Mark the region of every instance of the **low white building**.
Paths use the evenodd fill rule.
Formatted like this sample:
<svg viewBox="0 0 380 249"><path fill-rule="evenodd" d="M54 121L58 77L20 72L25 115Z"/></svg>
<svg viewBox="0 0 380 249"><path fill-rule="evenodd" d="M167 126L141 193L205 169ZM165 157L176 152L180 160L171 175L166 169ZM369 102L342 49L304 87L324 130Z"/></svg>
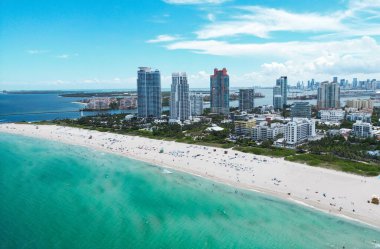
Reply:
<svg viewBox="0 0 380 249"><path fill-rule="evenodd" d="M319 113L319 115L322 123L323 122L339 123L344 119L345 115L345 111L344 111L340 109L334 109L330 110L320 110Z"/></svg>
<svg viewBox="0 0 380 249"><path fill-rule="evenodd" d="M215 124L212 124L211 127L206 128L206 131L210 131L208 132L214 131L218 131L216 132L221 131L225 130L223 129L225 128L220 127Z"/></svg>
<svg viewBox="0 0 380 249"><path fill-rule="evenodd" d="M353 125L352 129L351 131L352 135L359 137L369 137L373 136L373 128L372 124L360 121L356 121Z"/></svg>
<svg viewBox="0 0 380 249"><path fill-rule="evenodd" d="M125 120L128 121L129 121L135 117L133 114L129 114L125 116Z"/></svg>
<svg viewBox="0 0 380 249"><path fill-rule="evenodd" d="M182 122L180 120L176 119L169 119L168 122L170 124L180 124L181 126Z"/></svg>
<svg viewBox="0 0 380 249"><path fill-rule="evenodd" d="M285 129L285 125L280 123L272 123L269 127L267 122L261 122L260 124L253 128L252 137L253 140L255 141L274 140L276 136L280 134L284 134Z"/></svg>
<svg viewBox="0 0 380 249"><path fill-rule="evenodd" d="M293 119L293 121L288 122L285 127L285 133L284 137L287 145L294 146L302 142L307 141L310 137L314 137L316 135L315 130L315 124L314 120L306 119Z"/></svg>
<svg viewBox="0 0 380 249"><path fill-rule="evenodd" d="M261 113L263 114L266 113L271 113L275 110L274 109L273 105L264 105L259 108Z"/></svg>

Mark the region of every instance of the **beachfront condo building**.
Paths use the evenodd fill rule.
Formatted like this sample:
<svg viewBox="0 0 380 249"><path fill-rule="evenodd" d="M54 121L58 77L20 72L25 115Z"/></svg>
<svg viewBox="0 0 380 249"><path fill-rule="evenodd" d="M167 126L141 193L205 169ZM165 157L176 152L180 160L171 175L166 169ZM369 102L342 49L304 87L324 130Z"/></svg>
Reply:
<svg viewBox="0 0 380 249"><path fill-rule="evenodd" d="M291 117L294 118L296 117L301 118L311 118L311 104L310 106L309 102L295 102L291 108Z"/></svg>
<svg viewBox="0 0 380 249"><path fill-rule="evenodd" d="M285 129L284 139L285 139L287 145L292 146L294 146L298 144L308 140L310 137L314 137L316 135L315 130L315 124L314 120L302 118L300 119L294 119L286 124Z"/></svg>
<svg viewBox="0 0 380 249"><path fill-rule="evenodd" d="M189 87L186 74L187 73L184 72L180 73L172 73L172 79L170 99L170 119L175 120L182 121L189 120L191 115L190 109Z"/></svg>
<svg viewBox="0 0 380 249"><path fill-rule="evenodd" d="M354 136L365 138L374 136L373 135L373 127L371 123L367 123L362 121L357 121L353 124L352 129L352 131L351 131Z"/></svg>
<svg viewBox="0 0 380 249"><path fill-rule="evenodd" d="M251 89L239 89L239 110L242 111L252 111L254 108L254 97L255 93L253 88L249 88Z"/></svg>
<svg viewBox="0 0 380 249"><path fill-rule="evenodd" d="M191 116L201 116L203 113L203 95L198 93L194 93L190 95L190 104Z"/></svg>
<svg viewBox="0 0 380 249"><path fill-rule="evenodd" d="M322 82L319 88L318 87L317 100L317 105L318 109L340 108L340 88L338 83L332 82L333 83L326 82Z"/></svg>
<svg viewBox="0 0 380 249"><path fill-rule="evenodd" d="M237 136L243 136L247 137L252 138L252 135L253 129L256 125L256 120L254 119L248 119L250 120L242 121L236 121L234 122L235 126L235 132Z"/></svg>
<svg viewBox="0 0 380 249"><path fill-rule="evenodd" d="M256 141L275 140L276 137L280 134L284 134L285 129L285 125L281 123L273 123L269 125L267 121L262 121L264 122L260 122L260 124L253 128L252 140Z"/></svg>
<svg viewBox="0 0 380 249"><path fill-rule="evenodd" d="M227 69L225 68L221 69L223 70L218 70L216 67L214 70L214 74L210 76L210 102L211 112L214 113L222 114L227 115L229 112L229 76L227 73Z"/></svg>
<svg viewBox="0 0 380 249"><path fill-rule="evenodd" d="M153 118L160 118L161 116L162 103L161 90L161 85L160 70L152 70L148 67L139 67L137 81L138 108L138 116L144 118L152 117Z"/></svg>

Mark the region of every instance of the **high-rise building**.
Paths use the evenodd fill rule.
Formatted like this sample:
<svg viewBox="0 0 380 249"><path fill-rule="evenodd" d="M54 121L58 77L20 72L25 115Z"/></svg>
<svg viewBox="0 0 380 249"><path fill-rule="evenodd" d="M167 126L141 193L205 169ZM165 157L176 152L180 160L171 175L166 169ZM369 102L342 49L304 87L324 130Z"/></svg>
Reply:
<svg viewBox="0 0 380 249"><path fill-rule="evenodd" d="M326 82L322 82L319 88L318 87L317 104L318 109L340 108L340 89L338 83L334 83L334 82L330 83Z"/></svg>
<svg viewBox="0 0 380 249"><path fill-rule="evenodd" d="M275 109L283 109L284 107L287 103L287 76L281 76L280 78L276 80L276 85L273 89L273 105Z"/></svg>
<svg viewBox="0 0 380 249"><path fill-rule="evenodd" d="M239 92L239 107L240 111L249 111L253 110L254 106L254 89L252 88L250 89L240 89Z"/></svg>
<svg viewBox="0 0 380 249"><path fill-rule="evenodd" d="M357 78L353 78L352 84L352 88L358 88L358 79Z"/></svg>
<svg viewBox="0 0 380 249"><path fill-rule="evenodd" d="M201 94L191 94L190 97L190 102L191 116L199 116L203 114L203 95Z"/></svg>
<svg viewBox="0 0 380 249"><path fill-rule="evenodd" d="M172 78L170 104L170 119L182 121L190 119L190 106L189 89L189 85L188 85L186 73L182 72L183 73L173 73Z"/></svg>
<svg viewBox="0 0 380 249"><path fill-rule="evenodd" d="M338 78L339 77L335 76L333 78L333 83L338 83Z"/></svg>
<svg viewBox="0 0 380 249"><path fill-rule="evenodd" d="M153 71L148 67L139 67L137 80L138 112L138 117L148 118L146 117L160 118L161 116L162 103L161 94L161 82L160 73L158 69Z"/></svg>
<svg viewBox="0 0 380 249"><path fill-rule="evenodd" d="M282 102L283 104L283 98L281 94L281 87L279 86L275 86L273 89L273 106L275 110L278 110L283 108Z"/></svg>
<svg viewBox="0 0 380 249"><path fill-rule="evenodd" d="M287 83L287 76L281 76L280 78L276 80L276 86L279 86L281 89L282 103L283 107L285 105L287 105L287 92L288 88Z"/></svg>
<svg viewBox="0 0 380 249"><path fill-rule="evenodd" d="M344 88L346 85L346 80L345 79L341 79L339 84L341 88L342 86Z"/></svg>
<svg viewBox="0 0 380 249"><path fill-rule="evenodd" d="M310 79L312 80L308 81L308 87L306 88L313 90L315 87L315 80L314 79Z"/></svg>
<svg viewBox="0 0 380 249"><path fill-rule="evenodd" d="M310 102L294 102L293 106L291 108L291 116L292 118L296 117L301 118L311 118L311 105L308 103Z"/></svg>
<svg viewBox="0 0 380 249"><path fill-rule="evenodd" d="M226 67L219 71L216 67L214 70L214 74L210 76L210 100L211 112L214 113L225 114L225 115L229 113L229 76L227 73Z"/></svg>

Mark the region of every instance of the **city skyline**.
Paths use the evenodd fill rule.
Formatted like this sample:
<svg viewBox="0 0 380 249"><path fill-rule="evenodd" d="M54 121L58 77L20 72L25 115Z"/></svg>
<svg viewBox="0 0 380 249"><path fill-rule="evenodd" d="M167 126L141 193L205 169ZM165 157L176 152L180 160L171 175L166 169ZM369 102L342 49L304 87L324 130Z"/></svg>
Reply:
<svg viewBox="0 0 380 249"><path fill-rule="evenodd" d="M0 76L0 89L10 90L21 89L97 89L134 88L136 80L135 69L142 65L149 65L160 70L162 74L162 88L169 88L171 83L171 73L177 71L187 71L190 85L195 88L207 84L212 68L229 68L231 86L242 87L262 86L269 88L280 75L288 75L290 85L313 78L317 81L331 80L334 75L347 79L367 79L380 78L379 59L376 55L380 53L379 36L379 24L380 2L372 0L353 0L319 1L315 3L302 3L292 0L277 2L272 1L216 0L176 0L127 2L118 0L93 2L90 6L86 1L34 1L1 1Z"/></svg>

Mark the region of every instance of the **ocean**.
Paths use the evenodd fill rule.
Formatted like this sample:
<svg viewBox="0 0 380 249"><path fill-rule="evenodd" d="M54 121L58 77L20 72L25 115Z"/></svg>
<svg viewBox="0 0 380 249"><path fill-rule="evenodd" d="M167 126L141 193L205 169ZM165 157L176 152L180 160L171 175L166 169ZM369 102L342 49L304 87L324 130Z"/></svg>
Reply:
<svg viewBox="0 0 380 249"><path fill-rule="evenodd" d="M52 93L46 94L0 94L0 123L5 122L18 122L25 121L29 122L46 120L63 119L68 118L72 119L81 117L81 115L88 116L95 115L99 113L121 113L121 111L86 112L81 113L80 111L84 106L77 102L83 98L60 97L59 94ZM125 111L126 113L131 111Z"/></svg>
<svg viewBox="0 0 380 249"><path fill-rule="evenodd" d="M86 148L45 140L0 133L0 248L12 249L28 248L45 249L62 248L79 249L114 248L243 248L360 248L380 248L380 231L365 225L333 216L302 206L258 193L234 188L175 171L171 172L160 167L131 159Z"/></svg>

